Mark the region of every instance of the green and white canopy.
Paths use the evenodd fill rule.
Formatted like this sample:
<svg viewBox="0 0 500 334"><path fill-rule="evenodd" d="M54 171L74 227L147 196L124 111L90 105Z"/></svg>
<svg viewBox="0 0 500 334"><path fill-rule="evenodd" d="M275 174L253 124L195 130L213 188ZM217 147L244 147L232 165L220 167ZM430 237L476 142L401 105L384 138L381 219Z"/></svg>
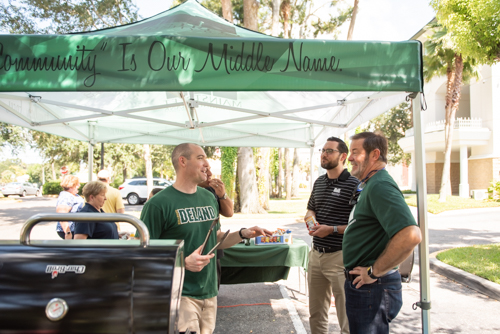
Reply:
<svg viewBox="0 0 500 334"><path fill-rule="evenodd" d="M195 1L191 0L170 10L136 23L92 32L63 35L0 35L0 121L75 139L93 142L175 144L188 141L211 146L237 146L310 147L322 142L325 136L338 135L367 121L403 101L408 92L421 92L423 88L421 46L417 41L391 42L349 42L329 40L290 40L271 37L233 25L209 11Z"/></svg>
<svg viewBox="0 0 500 334"><path fill-rule="evenodd" d="M0 121L62 136L90 142L170 144L193 142L203 145L270 147L311 147L323 144L326 136L338 135L379 115L403 101L409 93L423 92L422 57L421 44L417 41L394 42L311 40L279 39L237 27L213 14L193 0L189 0L178 7L137 23L93 32L64 35L0 35ZM425 171L420 94L415 94L413 102L419 223L424 238L420 246L422 329L424 333L429 333L429 271Z"/></svg>

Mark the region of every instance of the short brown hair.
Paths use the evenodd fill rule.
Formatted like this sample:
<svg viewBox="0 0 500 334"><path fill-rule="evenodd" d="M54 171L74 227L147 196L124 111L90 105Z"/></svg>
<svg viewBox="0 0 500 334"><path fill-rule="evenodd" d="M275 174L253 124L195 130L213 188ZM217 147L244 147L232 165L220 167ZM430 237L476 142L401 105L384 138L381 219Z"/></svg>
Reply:
<svg viewBox="0 0 500 334"><path fill-rule="evenodd" d="M190 160L192 153L192 145L196 145L197 144L187 143L184 143L177 145L174 149L171 157L173 166L176 171L178 170L178 158L182 156L189 160Z"/></svg>
<svg viewBox="0 0 500 334"><path fill-rule="evenodd" d="M104 183L100 181L91 181L86 184L83 188L82 192L84 197L87 202L90 200L90 196L96 196L99 194L105 189L107 190L107 185Z"/></svg>
<svg viewBox="0 0 500 334"><path fill-rule="evenodd" d="M341 154L344 153L348 154L348 149L346 143L341 139L337 137L332 136L332 137L327 138L327 141L337 142L338 144L337 148Z"/></svg>
<svg viewBox="0 0 500 334"><path fill-rule="evenodd" d="M74 187L78 185L80 182L78 177L73 175L65 175L60 184L64 191L68 191L69 189Z"/></svg>
<svg viewBox="0 0 500 334"><path fill-rule="evenodd" d="M387 163L388 142L386 137L384 136L382 132L377 131L375 132L364 132L356 134L350 138L353 140L364 139L363 148L368 156L374 149L379 149L380 155L378 161L383 161L381 162Z"/></svg>

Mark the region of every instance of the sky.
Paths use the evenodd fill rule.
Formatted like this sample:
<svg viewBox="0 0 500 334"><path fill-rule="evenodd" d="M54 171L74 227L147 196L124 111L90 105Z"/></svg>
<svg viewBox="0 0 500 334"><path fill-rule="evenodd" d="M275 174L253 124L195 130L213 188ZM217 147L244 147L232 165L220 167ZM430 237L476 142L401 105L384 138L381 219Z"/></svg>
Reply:
<svg viewBox="0 0 500 334"><path fill-rule="evenodd" d="M355 26L353 39L358 40L378 40L397 41L409 39L434 18L434 12L432 8L429 4L429 0L360 0L358 13ZM135 4L138 6L140 15L144 18L150 17L170 8L172 0L134 0ZM347 35L348 25L343 28L343 32L338 39L345 39ZM331 1L316 0L315 4L319 5ZM354 0L343 0L348 4L353 4Z"/></svg>
<svg viewBox="0 0 500 334"><path fill-rule="evenodd" d="M397 41L409 39L428 23L434 16L434 11L429 5L429 0L359 0L359 9L353 36L353 40L360 40ZM157 14L170 8L173 0L133 0L139 9L139 13L143 18L147 18ZM39 163L41 160L36 152L29 150L20 154L17 156L27 163ZM345 39L347 34L348 25L345 25L338 39ZM7 148L1 154L3 158L7 158L12 157ZM315 3L320 6L324 0L318 0ZM348 3L354 3L350 0L344 0Z"/></svg>

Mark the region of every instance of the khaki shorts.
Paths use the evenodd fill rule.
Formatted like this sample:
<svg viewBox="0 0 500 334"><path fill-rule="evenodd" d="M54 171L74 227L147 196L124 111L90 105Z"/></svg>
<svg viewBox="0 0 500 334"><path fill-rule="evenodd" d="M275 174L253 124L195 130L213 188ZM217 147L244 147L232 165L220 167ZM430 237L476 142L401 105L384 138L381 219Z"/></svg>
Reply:
<svg viewBox="0 0 500 334"><path fill-rule="evenodd" d="M179 312L179 319L178 328L179 332L185 332L188 328L192 333L203 334L212 334L215 328L217 308L217 297L213 297L208 299L195 299L187 297L181 297Z"/></svg>

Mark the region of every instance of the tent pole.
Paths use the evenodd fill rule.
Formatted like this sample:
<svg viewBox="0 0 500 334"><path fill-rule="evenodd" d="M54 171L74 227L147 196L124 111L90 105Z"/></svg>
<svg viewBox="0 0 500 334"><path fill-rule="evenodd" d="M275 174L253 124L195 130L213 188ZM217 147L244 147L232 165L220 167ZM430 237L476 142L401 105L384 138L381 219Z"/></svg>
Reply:
<svg viewBox="0 0 500 334"><path fill-rule="evenodd" d="M101 165L100 170L104 169L104 143L101 143Z"/></svg>
<svg viewBox="0 0 500 334"><path fill-rule="evenodd" d="M88 182L92 181L92 175L93 157L93 146L91 142L89 140L88 157Z"/></svg>
<svg viewBox="0 0 500 334"><path fill-rule="evenodd" d="M89 131L89 138L88 159L88 182L92 181L93 161L93 147L95 143L94 144L95 127L96 121L88 121Z"/></svg>
<svg viewBox="0 0 500 334"><path fill-rule="evenodd" d="M424 144L424 127L422 123L421 96L419 92L413 100L414 141L415 153L415 168L417 184L417 196L418 222L422 236L422 241L419 246L420 284L420 302L416 303L422 310L422 333L426 334L430 332L430 310L431 306L430 297L430 277L429 254L428 222L427 211L427 198L426 175L425 149Z"/></svg>
<svg viewBox="0 0 500 334"><path fill-rule="evenodd" d="M310 177L309 183L310 187L309 188L312 194L313 182L313 162L314 148L312 145L310 148L310 174L309 179Z"/></svg>

